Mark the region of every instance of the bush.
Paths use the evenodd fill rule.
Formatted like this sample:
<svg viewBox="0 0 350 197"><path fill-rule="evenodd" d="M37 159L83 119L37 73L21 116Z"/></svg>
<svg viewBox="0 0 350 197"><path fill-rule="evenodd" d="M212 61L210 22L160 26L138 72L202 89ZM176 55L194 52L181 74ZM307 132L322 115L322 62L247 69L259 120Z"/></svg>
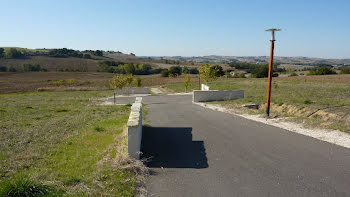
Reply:
<svg viewBox="0 0 350 197"><path fill-rule="evenodd" d="M127 85L131 84L133 80L133 79L132 75L128 75L120 74L121 75L116 75L110 80L109 84L111 88L116 89L121 89Z"/></svg>
<svg viewBox="0 0 350 197"><path fill-rule="evenodd" d="M7 67L5 66L0 66L0 72L7 72Z"/></svg>
<svg viewBox="0 0 350 197"><path fill-rule="evenodd" d="M307 73L307 75L327 75L336 74L336 72L332 69L328 67L322 67L316 70L312 70Z"/></svg>
<svg viewBox="0 0 350 197"><path fill-rule="evenodd" d="M181 67L179 66L173 66L169 68L169 74L170 76L177 77L177 76L181 75L182 71Z"/></svg>
<svg viewBox="0 0 350 197"><path fill-rule="evenodd" d="M280 75L278 73L274 73L273 72L272 77L278 77Z"/></svg>
<svg viewBox="0 0 350 197"><path fill-rule="evenodd" d="M0 48L0 58L4 57L4 50L5 52L4 48Z"/></svg>
<svg viewBox="0 0 350 197"><path fill-rule="evenodd" d="M269 69L267 64L263 65L262 65L256 68L252 71L252 75L251 76L255 78L261 78L268 77L268 71Z"/></svg>
<svg viewBox="0 0 350 197"><path fill-rule="evenodd" d="M220 77L224 75L225 74L222 67L218 65L214 65L216 66L213 66L209 69L212 69L214 73L214 74L216 77Z"/></svg>
<svg viewBox="0 0 350 197"><path fill-rule="evenodd" d="M22 52L18 50L15 48L8 48L10 49L6 49L5 52L5 57L8 58L19 58L23 57L23 56Z"/></svg>
<svg viewBox="0 0 350 197"><path fill-rule="evenodd" d="M83 58L90 59L91 59L91 55L89 54L85 54L84 53Z"/></svg>
<svg viewBox="0 0 350 197"><path fill-rule="evenodd" d="M188 74L198 74L199 72L197 68L190 68L190 73Z"/></svg>
<svg viewBox="0 0 350 197"><path fill-rule="evenodd" d="M141 84L142 82L141 78L137 77L138 78L135 78L136 87L140 87L143 85Z"/></svg>
<svg viewBox="0 0 350 197"><path fill-rule="evenodd" d="M244 73L235 73L234 76L234 78L246 78Z"/></svg>
<svg viewBox="0 0 350 197"><path fill-rule="evenodd" d="M17 70L10 62L7 66L7 71L10 72L17 72Z"/></svg>
<svg viewBox="0 0 350 197"><path fill-rule="evenodd" d="M342 68L340 73L343 74L350 74L350 67L344 67Z"/></svg>
<svg viewBox="0 0 350 197"><path fill-rule="evenodd" d="M163 70L161 73L161 77L169 77L169 72L166 68L166 70Z"/></svg>
<svg viewBox="0 0 350 197"><path fill-rule="evenodd" d="M26 63L22 65L22 68L24 72L29 72L33 71L31 72L36 72L41 71L41 66L38 64L33 64L33 65L29 63Z"/></svg>
<svg viewBox="0 0 350 197"><path fill-rule="evenodd" d="M289 76L289 77L298 76L298 74L294 72L292 72Z"/></svg>

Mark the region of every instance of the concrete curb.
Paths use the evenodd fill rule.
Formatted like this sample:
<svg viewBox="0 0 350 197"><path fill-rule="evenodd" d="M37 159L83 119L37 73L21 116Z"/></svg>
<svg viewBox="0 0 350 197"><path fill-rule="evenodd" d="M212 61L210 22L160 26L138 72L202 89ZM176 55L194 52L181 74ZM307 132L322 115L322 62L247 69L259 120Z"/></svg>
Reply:
<svg viewBox="0 0 350 197"><path fill-rule="evenodd" d="M131 110L129 118L127 125L128 143L128 152L129 156L135 159L139 159L140 157L141 142L142 136L142 97L136 97L135 102L131 107Z"/></svg>

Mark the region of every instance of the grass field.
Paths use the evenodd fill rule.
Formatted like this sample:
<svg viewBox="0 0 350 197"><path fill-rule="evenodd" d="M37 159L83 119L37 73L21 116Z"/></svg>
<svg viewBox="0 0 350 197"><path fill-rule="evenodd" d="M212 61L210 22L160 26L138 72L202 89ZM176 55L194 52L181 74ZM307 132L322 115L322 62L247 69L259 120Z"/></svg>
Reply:
<svg viewBox="0 0 350 197"><path fill-rule="evenodd" d="M338 129L345 132L350 132L350 75L334 75L330 76L312 76L286 77L274 78L272 86L272 96L271 101L273 104L271 111L272 116L286 116L295 118L301 121L307 120L309 125L324 128ZM229 101L215 102L223 105L227 107L240 108L243 104L252 103L261 105L260 110L249 110L250 113L265 113L264 105L266 101L267 83L267 79L258 79L246 78L244 79L233 79L226 81L220 81L210 82L209 85L212 90L231 90L240 89L245 91L245 98L236 100ZM184 83L170 84L164 86L176 92L184 92ZM189 90L193 90L198 88L197 81L190 84Z"/></svg>
<svg viewBox="0 0 350 197"><path fill-rule="evenodd" d="M130 106L104 106L96 105L96 99L112 95L112 91L72 91L70 92L38 92L7 94L0 94L0 114L1 118L0 127L0 172L1 176L0 183L0 196L6 196L5 194L12 190L21 190L25 188L34 192L56 195L79 196L133 196L137 185L137 178L132 169L121 167L126 151L124 147L126 142L123 133L129 114Z"/></svg>

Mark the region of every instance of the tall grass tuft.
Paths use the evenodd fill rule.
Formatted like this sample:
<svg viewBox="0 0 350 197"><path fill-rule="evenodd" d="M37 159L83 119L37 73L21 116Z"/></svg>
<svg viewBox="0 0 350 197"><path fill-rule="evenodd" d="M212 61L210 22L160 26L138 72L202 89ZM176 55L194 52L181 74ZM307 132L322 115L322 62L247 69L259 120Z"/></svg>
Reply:
<svg viewBox="0 0 350 197"><path fill-rule="evenodd" d="M49 187L41 183L35 182L30 179L29 178L24 176L20 176L11 180L4 181L0 186L0 197L21 197L52 196L58 196L60 195L54 193Z"/></svg>

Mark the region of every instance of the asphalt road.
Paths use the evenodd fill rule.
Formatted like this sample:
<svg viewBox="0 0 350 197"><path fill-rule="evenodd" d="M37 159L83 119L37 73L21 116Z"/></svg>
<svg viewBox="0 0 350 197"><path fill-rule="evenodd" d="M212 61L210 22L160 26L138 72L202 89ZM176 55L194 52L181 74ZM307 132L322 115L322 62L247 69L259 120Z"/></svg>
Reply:
<svg viewBox="0 0 350 197"><path fill-rule="evenodd" d="M256 122L236 116L204 108L194 104L190 95L184 96L148 96L143 98L143 102L147 105L148 113L146 119L149 123L149 127L144 127L142 143L143 158L149 158L147 165L151 168L152 174L147 181L148 196L350 196L350 149L345 148L271 126Z"/></svg>

